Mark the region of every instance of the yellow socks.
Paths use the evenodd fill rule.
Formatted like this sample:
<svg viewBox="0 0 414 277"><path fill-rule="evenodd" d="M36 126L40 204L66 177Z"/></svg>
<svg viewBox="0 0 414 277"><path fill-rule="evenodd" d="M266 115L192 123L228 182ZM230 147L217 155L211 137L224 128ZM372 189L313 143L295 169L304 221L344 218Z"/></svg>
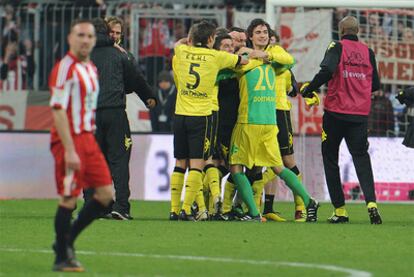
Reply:
<svg viewBox="0 0 414 277"><path fill-rule="evenodd" d="M224 190L223 203L222 208L222 212L225 213L230 212L232 208L232 205L233 199L235 195L235 186L232 179L231 175L230 175L225 184Z"/></svg>
<svg viewBox="0 0 414 277"><path fill-rule="evenodd" d="M184 200L182 208L185 212L187 215L191 214L191 206L194 201L195 201L197 193L201 190L202 190L202 173L200 170L196 169L190 169L189 172L186 182L186 188Z"/></svg>
<svg viewBox="0 0 414 277"><path fill-rule="evenodd" d="M205 201L204 196L202 188L201 191L200 189L196 195L195 201L197 204L200 212L201 211L205 211L206 209Z"/></svg>
<svg viewBox="0 0 414 277"><path fill-rule="evenodd" d="M306 208L303 199L299 196L295 194L294 193L295 210L298 211L302 211L306 210ZM302 175L300 173L296 176L298 176L298 178L302 183L303 185L302 179Z"/></svg>
<svg viewBox="0 0 414 277"><path fill-rule="evenodd" d="M205 176L207 184L208 182L210 193L210 197L214 199L220 196L220 183L219 170L215 167L212 165L207 165L205 168L205 172L206 176Z"/></svg>
<svg viewBox="0 0 414 277"><path fill-rule="evenodd" d="M181 195L184 182L184 177L185 169L177 167L176 166L171 176L171 212L176 212L174 213L179 214L180 210Z"/></svg>
<svg viewBox="0 0 414 277"><path fill-rule="evenodd" d="M254 201L258 210L260 211L261 209L261 202L262 194L264 187L265 184L262 178L253 182L252 186Z"/></svg>

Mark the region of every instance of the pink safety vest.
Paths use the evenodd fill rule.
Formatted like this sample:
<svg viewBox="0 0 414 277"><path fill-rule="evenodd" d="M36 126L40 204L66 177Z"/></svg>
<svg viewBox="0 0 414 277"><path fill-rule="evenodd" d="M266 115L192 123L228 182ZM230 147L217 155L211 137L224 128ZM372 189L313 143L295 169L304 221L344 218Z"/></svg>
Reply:
<svg viewBox="0 0 414 277"><path fill-rule="evenodd" d="M332 78L328 83L328 92L324 104L324 108L328 111L345 114L362 115L369 115L371 103L372 78L373 68L370 62L369 48L364 44L358 41L345 39L340 41L342 48L342 54L335 73Z"/></svg>

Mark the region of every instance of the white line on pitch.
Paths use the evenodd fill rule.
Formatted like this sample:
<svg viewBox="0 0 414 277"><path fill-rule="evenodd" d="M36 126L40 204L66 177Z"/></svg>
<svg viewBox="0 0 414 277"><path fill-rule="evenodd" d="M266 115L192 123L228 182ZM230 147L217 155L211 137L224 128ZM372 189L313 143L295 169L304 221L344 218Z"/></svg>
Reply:
<svg viewBox="0 0 414 277"><path fill-rule="evenodd" d="M159 259L187 260L198 261L203 261L227 263L236 263L256 265L269 265L278 266L299 267L320 269L330 271L347 273L349 277L370 277L373 275L369 272L346 268L333 265L316 264L293 262L287 262L264 260L255 260L239 259L223 257L194 256L170 255L153 254L135 253L109 252L104 252L84 251L80 250L75 253L82 255L90 255L113 256L133 257L137 257ZM5 252L21 252L42 253L49 254L53 252L50 250L32 249L1 248L0 251Z"/></svg>

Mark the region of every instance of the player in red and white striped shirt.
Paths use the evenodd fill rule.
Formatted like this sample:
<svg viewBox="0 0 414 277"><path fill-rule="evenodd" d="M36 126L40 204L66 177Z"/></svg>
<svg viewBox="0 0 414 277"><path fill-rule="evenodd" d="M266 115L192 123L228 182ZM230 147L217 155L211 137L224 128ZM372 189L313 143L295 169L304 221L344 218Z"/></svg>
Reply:
<svg viewBox="0 0 414 277"><path fill-rule="evenodd" d="M91 22L84 20L79 20L72 23L71 29L68 38L70 49L68 53L61 61L56 64L51 73L49 85L52 97L50 102L54 119L54 126L51 131L51 149L55 162L55 174L58 192L61 197L55 219L56 240L53 247L56 254L56 259L53 267L53 271L84 271L83 267L74 257L73 244L79 233L104 211L111 203L113 197L112 192L112 179L105 159L94 137L93 133L95 126L94 120L99 88L96 69L94 65L89 59L89 55L95 45L96 39L95 30ZM95 194L93 199L84 205L76 220L71 224L72 211L75 209L77 197L85 186L95 188Z"/></svg>

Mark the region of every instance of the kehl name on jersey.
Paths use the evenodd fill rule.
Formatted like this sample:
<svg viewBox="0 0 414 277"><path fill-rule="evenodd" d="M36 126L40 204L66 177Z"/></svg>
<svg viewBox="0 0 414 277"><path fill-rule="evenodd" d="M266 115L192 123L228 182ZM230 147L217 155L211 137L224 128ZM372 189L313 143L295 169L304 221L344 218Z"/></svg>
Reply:
<svg viewBox="0 0 414 277"><path fill-rule="evenodd" d="M195 54L188 53L186 56L187 61L188 60L197 61L207 61L205 55Z"/></svg>

